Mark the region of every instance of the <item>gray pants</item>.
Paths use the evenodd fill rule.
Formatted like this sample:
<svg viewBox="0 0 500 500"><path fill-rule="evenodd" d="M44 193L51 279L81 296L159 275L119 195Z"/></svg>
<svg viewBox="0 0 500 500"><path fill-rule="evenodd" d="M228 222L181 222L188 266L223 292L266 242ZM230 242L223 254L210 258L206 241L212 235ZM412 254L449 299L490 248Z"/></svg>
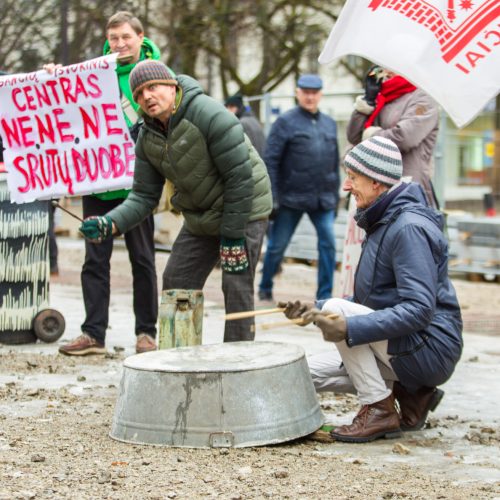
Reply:
<svg viewBox="0 0 500 500"><path fill-rule="evenodd" d="M220 238L216 236L201 236L193 235L183 226L173 245L172 251L163 274L163 290L174 289L202 289L210 273L220 259ZM263 240L268 224L268 219L248 222L245 236L249 267L244 273L236 274L222 272L222 290L224 295L225 311L229 313L254 310L254 281L256 268L260 254ZM224 342L253 340L255 335L254 317L233 321L225 321Z"/></svg>
<svg viewBox="0 0 500 500"><path fill-rule="evenodd" d="M388 341L385 340L352 347L348 347L345 341L338 342L331 346L330 350L307 359L314 385L317 391L327 391L357 393L361 405L371 404L383 400L391 394L393 382L398 379L390 363L390 357L387 353ZM346 317L363 314L369 314L374 311L365 306L337 298L328 300L322 307L322 311L339 313Z"/></svg>

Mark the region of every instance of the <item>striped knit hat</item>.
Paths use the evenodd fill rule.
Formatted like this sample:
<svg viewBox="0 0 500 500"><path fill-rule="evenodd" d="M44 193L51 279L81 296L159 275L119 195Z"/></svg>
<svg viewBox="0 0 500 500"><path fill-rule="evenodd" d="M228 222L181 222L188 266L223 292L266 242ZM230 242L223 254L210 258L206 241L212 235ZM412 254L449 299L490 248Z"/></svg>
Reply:
<svg viewBox="0 0 500 500"><path fill-rule="evenodd" d="M400 180L402 176L403 167L401 154L397 146L392 140L379 136L374 136L365 140L353 148L346 156L344 160L345 167L379 182L391 186L397 184Z"/></svg>
<svg viewBox="0 0 500 500"><path fill-rule="evenodd" d="M137 100L138 93L146 86L154 83L166 85L177 85L177 81L166 66L161 61L147 59L138 63L131 72L129 78L130 87L132 91L134 100Z"/></svg>

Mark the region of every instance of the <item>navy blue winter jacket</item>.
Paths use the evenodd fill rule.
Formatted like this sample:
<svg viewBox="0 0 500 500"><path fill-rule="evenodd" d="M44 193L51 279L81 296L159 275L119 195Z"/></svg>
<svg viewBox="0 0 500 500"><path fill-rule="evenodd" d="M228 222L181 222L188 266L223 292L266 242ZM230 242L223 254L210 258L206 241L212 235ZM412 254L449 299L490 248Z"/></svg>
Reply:
<svg viewBox="0 0 500 500"><path fill-rule="evenodd" d="M264 159L271 179L274 204L305 211L328 210L335 209L338 201L339 179L339 158L336 121L321 112L313 114L298 106L279 117L273 125L267 140Z"/></svg>
<svg viewBox="0 0 500 500"><path fill-rule="evenodd" d="M356 274L353 301L376 310L370 314L347 318L347 344L354 346L388 339L388 353L392 356L391 364L401 383L411 390L423 386L434 387L444 383L452 374L462 352L462 318L455 291L448 277L448 245L442 231L442 214L426 206L422 187L412 182L398 193L380 217L364 228L367 232ZM366 213L377 208L375 203Z"/></svg>

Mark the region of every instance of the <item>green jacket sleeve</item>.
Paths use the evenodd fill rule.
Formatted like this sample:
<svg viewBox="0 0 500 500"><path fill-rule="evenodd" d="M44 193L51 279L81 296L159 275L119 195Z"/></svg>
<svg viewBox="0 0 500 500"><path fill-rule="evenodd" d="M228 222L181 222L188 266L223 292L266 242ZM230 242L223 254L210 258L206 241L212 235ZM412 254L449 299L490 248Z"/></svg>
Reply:
<svg viewBox="0 0 500 500"><path fill-rule="evenodd" d="M228 111L219 103L204 95L196 97L197 105L192 108L197 109L197 116L191 117L205 137L208 150L211 158L222 178L224 183L224 192L223 199L224 205L220 232L222 236L230 238L244 238L245 228L251 212L253 199L254 183L252 176L252 167L249 154L249 149L245 141L243 128L237 117Z"/></svg>
<svg viewBox="0 0 500 500"><path fill-rule="evenodd" d="M125 201L117 207L109 212L108 214L116 225L120 233L124 233L132 228L151 214L158 204L160 199L165 181L164 177L149 163L144 154L142 147L141 132L135 150L136 155L134 177L132 189Z"/></svg>

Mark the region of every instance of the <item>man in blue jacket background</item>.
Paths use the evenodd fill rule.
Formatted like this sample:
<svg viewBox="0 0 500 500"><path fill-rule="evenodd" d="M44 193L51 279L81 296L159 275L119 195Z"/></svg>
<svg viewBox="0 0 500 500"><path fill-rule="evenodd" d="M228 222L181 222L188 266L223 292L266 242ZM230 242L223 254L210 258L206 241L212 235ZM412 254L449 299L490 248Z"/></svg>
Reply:
<svg viewBox="0 0 500 500"><path fill-rule="evenodd" d="M309 358L308 362L316 391L356 392L362 407L351 424L335 428L329 433L334 440L350 442L365 442L384 437L396 437L402 431L413 431L423 428L428 412L436 408L444 394L438 387L450 378L460 357L462 349L462 318L456 294L448 275L448 244L443 232L443 215L428 206L423 189L419 184L400 182L403 168L400 151L393 141L384 137L375 136L354 147L345 157L346 177L343 188L354 196L357 204L356 223L367 232L355 277L354 296L349 300L335 298L315 304L319 309L299 302L284 304L286 316L292 319L301 317L304 325L313 322L322 330L324 340L335 344L335 348ZM400 412L394 407L396 398Z"/></svg>
<svg viewBox="0 0 500 500"><path fill-rule="evenodd" d="M338 200L339 178L339 158L336 122L318 109L322 94L322 80L318 75L304 74L297 81L296 97L298 105L281 116L274 122L267 141L264 158L271 180L273 196L273 221L264 261L263 274L259 287L259 299L272 301L273 279L278 270L286 249L303 214L307 213L316 230L318 238L318 284L316 298L321 299L331 297L333 288L333 278L335 267L335 242L333 228L335 213Z"/></svg>

